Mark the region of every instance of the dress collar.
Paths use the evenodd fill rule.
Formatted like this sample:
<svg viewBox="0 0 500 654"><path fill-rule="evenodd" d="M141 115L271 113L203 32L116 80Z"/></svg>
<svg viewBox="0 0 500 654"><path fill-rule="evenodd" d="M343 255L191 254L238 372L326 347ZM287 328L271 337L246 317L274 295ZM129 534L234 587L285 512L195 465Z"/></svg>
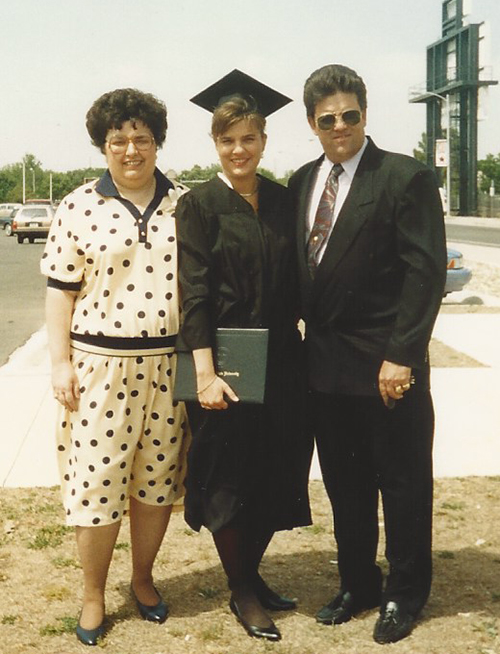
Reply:
<svg viewBox="0 0 500 654"><path fill-rule="evenodd" d="M96 191L105 197L121 197L119 192L108 169L102 176L99 180L96 186ZM156 167L154 171L154 176L156 180L156 186L155 195L159 195L163 196L167 195L169 190L174 188L173 183Z"/></svg>

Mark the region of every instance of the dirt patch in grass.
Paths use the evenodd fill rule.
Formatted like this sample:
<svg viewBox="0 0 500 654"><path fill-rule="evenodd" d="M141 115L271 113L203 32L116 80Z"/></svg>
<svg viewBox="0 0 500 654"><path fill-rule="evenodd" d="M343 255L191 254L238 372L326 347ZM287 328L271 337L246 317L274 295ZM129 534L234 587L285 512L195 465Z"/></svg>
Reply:
<svg viewBox="0 0 500 654"><path fill-rule="evenodd" d="M432 367L446 368L453 367L463 367L470 368L487 367L483 363L479 362L472 357L449 346L437 339L432 338L429 347L429 356Z"/></svg>
<svg viewBox="0 0 500 654"><path fill-rule="evenodd" d="M156 583L172 609L169 619L162 627L141 621L129 593L130 547L125 519L110 572L107 597L108 633L96 651L124 654L255 654L271 652L278 654L372 654L382 648L371 640L376 611L370 611L339 627L325 627L315 623L314 612L339 589L330 507L321 482L312 481L311 500L314 517L314 526L276 534L262 565L263 574L272 586L284 593L299 598L299 610L286 614L275 614L275 620L283 634L283 641L273 644L249 638L227 608L228 593L209 533L194 534L185 524L181 514L174 515L156 565ZM413 635L389 648L392 654L492 654L500 652L500 477L445 479L436 481L434 554L435 578L431 598ZM4 654L70 654L86 651L75 639L74 630L81 599L81 576L72 529L65 528L58 488L38 489L2 489L0 509L0 651ZM385 569L382 541L378 555Z"/></svg>

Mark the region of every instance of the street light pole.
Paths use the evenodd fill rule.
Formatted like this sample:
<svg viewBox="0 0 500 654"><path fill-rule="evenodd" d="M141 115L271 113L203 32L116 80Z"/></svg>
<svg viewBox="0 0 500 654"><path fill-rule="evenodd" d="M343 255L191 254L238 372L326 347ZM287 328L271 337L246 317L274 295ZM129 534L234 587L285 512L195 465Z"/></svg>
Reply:
<svg viewBox="0 0 500 654"><path fill-rule="evenodd" d="M449 219L450 217L451 193L451 122L450 105L449 96L444 96L446 116L447 145L447 169L446 174L447 196L446 218Z"/></svg>
<svg viewBox="0 0 500 654"><path fill-rule="evenodd" d="M443 96L431 91L426 91L426 94L436 97L443 101L446 115L445 125L447 146L446 147L447 158L446 183L446 218L450 219L451 193L451 117L449 96Z"/></svg>
<svg viewBox="0 0 500 654"><path fill-rule="evenodd" d="M35 190L36 192L35 183L35 172L34 168L31 168L32 176L33 194L35 197Z"/></svg>

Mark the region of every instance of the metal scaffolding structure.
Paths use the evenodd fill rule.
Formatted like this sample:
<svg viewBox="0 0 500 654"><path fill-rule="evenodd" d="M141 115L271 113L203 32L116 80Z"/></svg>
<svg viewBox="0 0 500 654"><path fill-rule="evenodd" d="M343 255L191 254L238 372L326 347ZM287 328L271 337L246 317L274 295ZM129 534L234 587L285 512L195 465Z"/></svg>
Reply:
<svg viewBox="0 0 500 654"><path fill-rule="evenodd" d="M444 0L442 8L442 35L441 39L427 47L427 79L424 85L410 89L410 102L427 104L427 164L436 169L440 167L435 160L436 142L447 140L446 183L447 211L460 215L474 215L477 210L477 146L478 124L478 96L480 88L498 84L492 77L492 70L482 64L480 53L483 38L482 29L483 23L466 23L464 13L464 0Z"/></svg>

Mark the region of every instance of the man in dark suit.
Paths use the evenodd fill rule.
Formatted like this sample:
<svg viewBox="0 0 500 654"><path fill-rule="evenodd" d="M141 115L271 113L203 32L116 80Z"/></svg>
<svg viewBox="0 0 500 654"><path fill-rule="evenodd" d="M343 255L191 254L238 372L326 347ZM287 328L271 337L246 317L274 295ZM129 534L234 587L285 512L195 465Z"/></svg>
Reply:
<svg viewBox="0 0 500 654"><path fill-rule="evenodd" d="M434 417L429 384L428 344L443 294L446 271L446 254L443 213L434 172L410 157L382 151L366 135L366 87L356 72L342 65L328 65L314 72L305 83L304 98L309 124L321 143L325 154L300 168L288 182L297 206L297 231L301 297L306 328L306 340L316 442L325 486L332 504L341 584L340 592L316 615L319 622L338 625L365 609L381 606L373 637L379 643L395 642L408 635L429 594L431 582L432 448ZM376 562L378 538L378 492L382 495L389 575L382 591L382 573ZM386 105L387 120L395 120Z"/></svg>

